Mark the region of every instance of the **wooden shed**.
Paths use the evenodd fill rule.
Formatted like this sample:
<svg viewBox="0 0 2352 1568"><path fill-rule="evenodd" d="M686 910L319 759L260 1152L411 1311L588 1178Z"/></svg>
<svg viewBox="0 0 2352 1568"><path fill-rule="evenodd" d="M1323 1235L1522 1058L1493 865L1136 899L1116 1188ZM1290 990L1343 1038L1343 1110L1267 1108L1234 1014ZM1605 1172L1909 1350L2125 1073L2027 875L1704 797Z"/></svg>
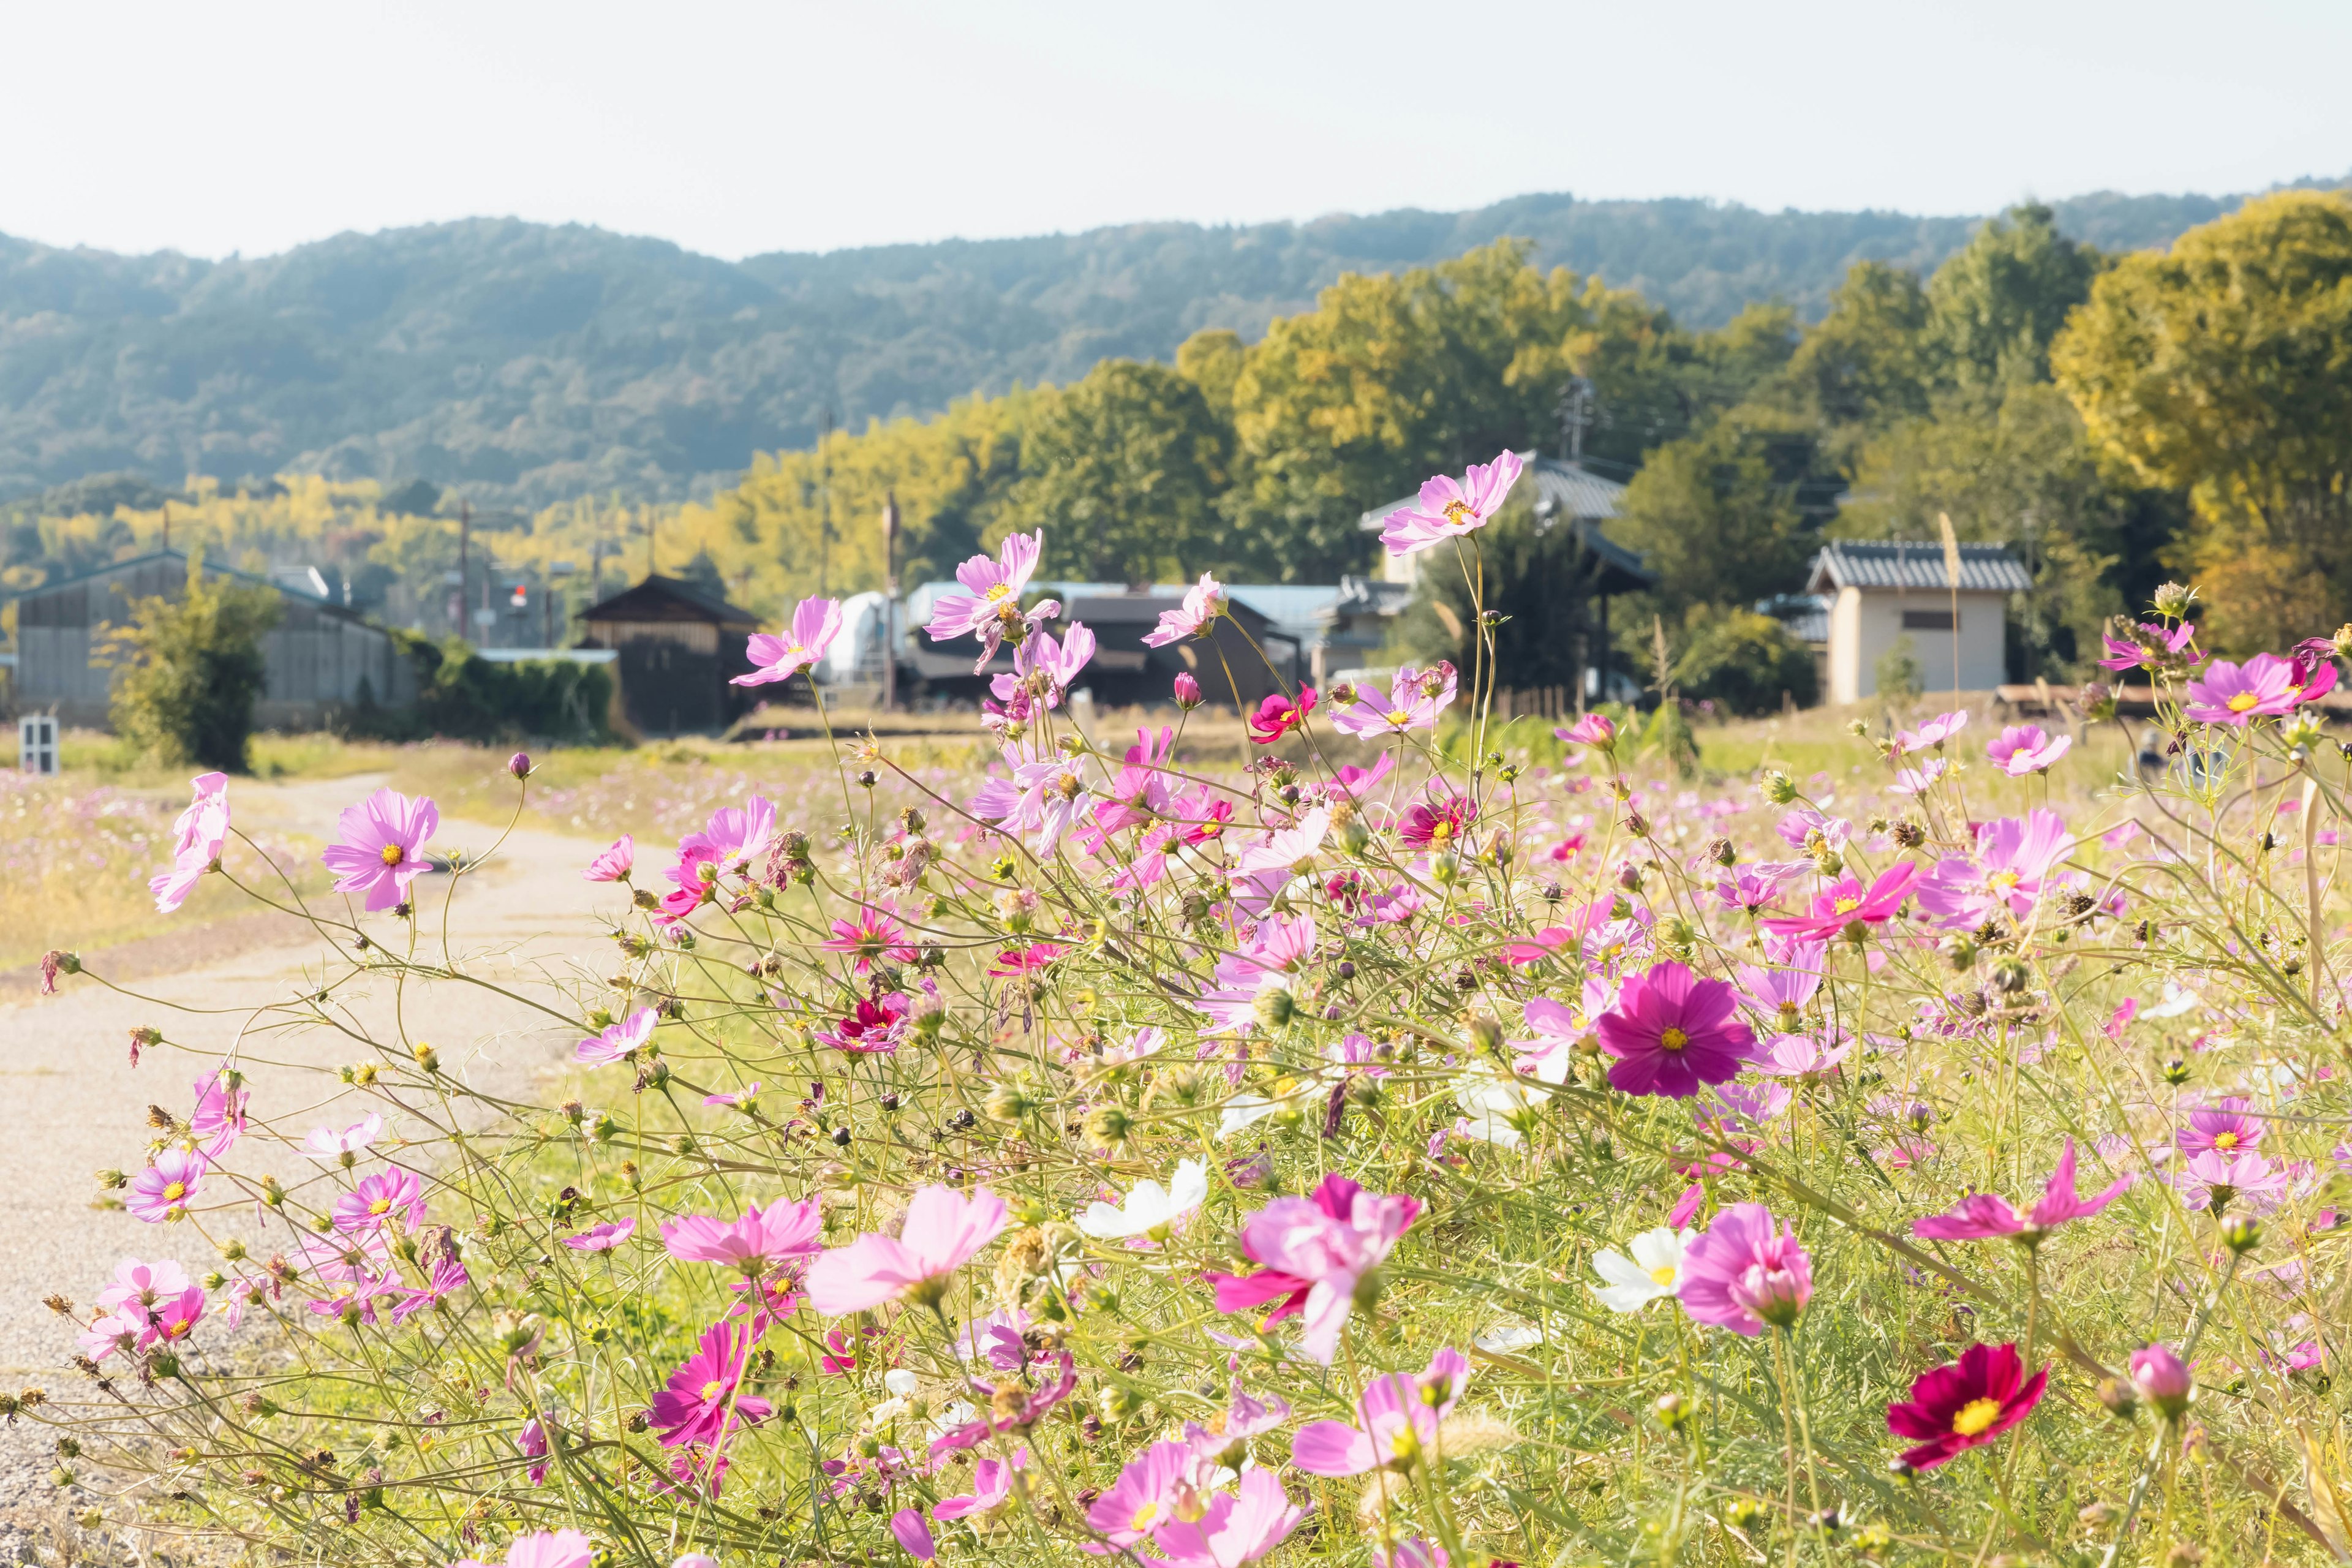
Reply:
<svg viewBox="0 0 2352 1568"><path fill-rule="evenodd" d="M746 647L751 635L761 629L757 616L676 579L655 575L583 611L583 645L616 650L615 671L622 710L629 724L646 736L714 731L723 728L756 701L753 689L731 686L731 678L751 671Z"/></svg>
<svg viewBox="0 0 2352 1568"><path fill-rule="evenodd" d="M164 548L29 591L17 598L17 659L15 701L21 710L55 712L67 725L105 727L115 670L98 661L111 626L127 624L131 601L152 596L177 598L185 592L189 563L184 552ZM278 623L264 640L267 684L254 716L261 728L300 730L320 728L333 708L373 702L390 707L406 706L416 699L415 670L387 631L368 622L361 613L312 592L207 563L205 574L258 584L279 595L283 607Z"/></svg>

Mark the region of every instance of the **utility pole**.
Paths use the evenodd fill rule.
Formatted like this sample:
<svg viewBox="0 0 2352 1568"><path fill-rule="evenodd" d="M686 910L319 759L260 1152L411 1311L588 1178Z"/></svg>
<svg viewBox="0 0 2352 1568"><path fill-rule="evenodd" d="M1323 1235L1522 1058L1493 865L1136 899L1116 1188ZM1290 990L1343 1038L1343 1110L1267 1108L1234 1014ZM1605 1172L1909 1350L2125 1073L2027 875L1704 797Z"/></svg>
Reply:
<svg viewBox="0 0 2352 1568"><path fill-rule="evenodd" d="M1583 457L1585 432L1593 420L1595 388L1588 377L1579 374L1571 377L1563 388L1558 412L1561 422L1564 458L1570 463L1580 467Z"/></svg>
<svg viewBox="0 0 2352 1568"><path fill-rule="evenodd" d="M900 521L894 490L887 490L881 519L884 555L884 602L882 607L882 646L883 657L881 710L890 711L895 706L896 643L894 630L898 585L895 562L895 542Z"/></svg>
<svg viewBox="0 0 2352 1568"><path fill-rule="evenodd" d="M454 632L461 637L466 636L465 615L469 563L470 501L461 501L458 575L458 580L452 602L456 609Z"/></svg>

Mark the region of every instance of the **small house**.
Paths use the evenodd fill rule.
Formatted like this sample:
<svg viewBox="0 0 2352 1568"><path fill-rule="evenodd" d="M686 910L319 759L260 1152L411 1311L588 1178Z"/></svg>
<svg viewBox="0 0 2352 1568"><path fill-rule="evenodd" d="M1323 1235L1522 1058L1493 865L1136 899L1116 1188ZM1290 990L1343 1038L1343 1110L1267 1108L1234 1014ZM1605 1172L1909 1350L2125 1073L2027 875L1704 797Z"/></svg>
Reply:
<svg viewBox="0 0 2352 1568"><path fill-rule="evenodd" d="M1192 673L1210 704L1230 704L1238 693L1242 706L1252 709L1278 689L1295 690L1301 681L1303 659L1297 637L1283 632L1270 617L1229 589L1225 614L1214 621L1210 637L1183 638L1161 647L1145 647L1141 638L1157 629L1161 613L1180 608L1183 592L1174 590L1080 597L1066 603L1064 621L1084 623L1097 639L1097 654L1081 679L1104 707L1169 703L1176 675Z"/></svg>
<svg viewBox="0 0 2352 1568"><path fill-rule="evenodd" d="M1878 663L1906 641L1929 690L1954 686L1965 690L1991 690L2006 679L2006 618L2009 595L2031 590L2032 576L2011 551L1995 544L1959 545L1958 588L1948 581L1943 546L1937 542L1835 541L1824 546L1814 560L1805 592L1829 597L1827 700L1834 704L1853 703L1877 693Z"/></svg>
<svg viewBox="0 0 2352 1568"><path fill-rule="evenodd" d="M15 702L22 710L53 712L68 726L105 727L116 670L100 661L110 627L128 625L132 601L151 597L179 598L186 590L189 561L184 552L167 547L44 585L18 596ZM260 585L278 595L283 608L263 643L267 683L253 712L257 726L283 730L317 729L335 709L373 703L403 708L416 699L415 669L388 632L325 592L323 579L310 573L313 586L260 577L206 563L205 575Z"/></svg>
<svg viewBox="0 0 2352 1568"><path fill-rule="evenodd" d="M749 637L762 628L753 614L676 579L654 575L583 611L583 646L615 650L614 666L622 713L641 736L660 736L719 731L753 704L752 689L730 685L732 678L751 671L747 647Z"/></svg>

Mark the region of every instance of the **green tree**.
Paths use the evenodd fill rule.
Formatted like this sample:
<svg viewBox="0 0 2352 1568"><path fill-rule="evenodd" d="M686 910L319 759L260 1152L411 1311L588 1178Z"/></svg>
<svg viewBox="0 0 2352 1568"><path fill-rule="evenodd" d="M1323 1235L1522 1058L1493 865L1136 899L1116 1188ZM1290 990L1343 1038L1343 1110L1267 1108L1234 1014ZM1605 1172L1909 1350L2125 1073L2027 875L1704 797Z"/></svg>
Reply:
<svg viewBox="0 0 2352 1568"><path fill-rule="evenodd" d="M1855 262L1835 290L1826 317L1806 335L1790 360L1787 381L1801 401L1824 423L1866 430L1927 412L1928 382L1923 344L1929 314L1926 295L1916 275L1879 261Z"/></svg>
<svg viewBox="0 0 2352 1568"><path fill-rule="evenodd" d="M1680 620L1692 605L1743 604L1790 588L1801 574L1815 531L1800 500L1815 449L1807 423L1764 408L1744 409L1698 435L1668 444L1654 451L1629 487L1620 517L1610 526L1613 537L1641 552L1657 576L1654 607L1669 620Z"/></svg>
<svg viewBox="0 0 2352 1568"><path fill-rule="evenodd" d="M1452 548L1442 546L1425 555L1419 591L1400 628L1403 649L1419 659L1449 658L1460 671L1465 693L1474 674L1484 668L1475 646L1476 617L1471 584L1479 581L1484 609L1505 617L1494 631L1496 683L1500 688L1574 687L1591 651L1584 647L1591 594L1588 562L1571 528L1538 525L1529 500L1517 496L1476 536L1477 553L1466 571L1457 566Z"/></svg>
<svg viewBox="0 0 2352 1568"><path fill-rule="evenodd" d="M1928 282L1929 337L1945 377L1962 387L1995 387L2013 382L2047 380L2049 347L2073 310L2086 300L2105 260L2095 247L2068 240L2058 233L2054 215L2048 206L2027 203L1983 224L1966 247L1941 265Z"/></svg>
<svg viewBox="0 0 2352 1568"><path fill-rule="evenodd" d="M1024 433L1020 458L1022 474L996 523L995 535L1043 526L1046 533L1044 574L1131 584L1170 580L1211 562L1218 545L1213 500L1223 486L1227 458L1225 433L1197 384L1167 366L1128 361L1105 362L1048 404Z"/></svg>
<svg viewBox="0 0 2352 1568"><path fill-rule="evenodd" d="M2206 586L2209 631L2225 649L2242 651L2332 626L2352 609L2352 202L2336 193L2285 192L2263 198L2181 237L2168 253L2130 255L2100 278L2050 356L2058 379L2100 450L2149 484L2189 490L2194 521L2171 559Z"/></svg>
<svg viewBox="0 0 2352 1568"><path fill-rule="evenodd" d="M1752 716L1780 710L1785 699L1800 706L1811 706L1819 698L1819 674L1811 651L1795 639L1780 621L1750 610L1734 609L1714 614L1699 614L1686 626L1683 650L1672 666L1672 681L1682 696L1696 700L1708 700L1735 714Z"/></svg>
<svg viewBox="0 0 2352 1568"><path fill-rule="evenodd" d="M194 766L227 772L245 772L253 706L267 684L262 640L282 613L280 596L266 586L204 574L201 551L190 554L186 588L180 596L156 595L131 601L129 625L111 627L105 657L117 670L110 713L116 731L143 758L164 766Z"/></svg>

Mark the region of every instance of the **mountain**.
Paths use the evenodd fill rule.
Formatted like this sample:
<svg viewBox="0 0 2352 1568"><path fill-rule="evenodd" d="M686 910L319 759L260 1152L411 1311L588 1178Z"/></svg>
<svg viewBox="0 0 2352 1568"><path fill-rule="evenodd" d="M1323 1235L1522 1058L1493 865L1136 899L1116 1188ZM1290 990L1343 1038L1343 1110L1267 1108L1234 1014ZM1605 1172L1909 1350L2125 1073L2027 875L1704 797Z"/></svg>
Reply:
<svg viewBox="0 0 2352 1568"><path fill-rule="evenodd" d="M1591 202L1544 194L1463 213L1399 212L1244 226L1143 223L1064 236L763 255L731 263L596 228L487 218L330 238L270 258L218 261L50 247L0 236L0 501L94 473L127 470L174 484L192 472L226 479L300 469L342 479L425 479L488 502L529 505L615 488L642 498L675 497L730 481L757 450L808 446L829 405L842 424L935 412L964 394L1076 377L1105 356L1167 357L1190 331L1222 325L1253 336L1341 274L1427 264L1507 234L1533 240L1539 259L1639 289L1692 325L1719 324L1749 301L1777 298L1815 316L1849 263L1866 257L1928 269L1962 243L1977 219L1881 213L1773 213L1692 200ZM2155 246L2236 205L2239 198L2097 195L2055 204L2066 231L2111 249Z"/></svg>

